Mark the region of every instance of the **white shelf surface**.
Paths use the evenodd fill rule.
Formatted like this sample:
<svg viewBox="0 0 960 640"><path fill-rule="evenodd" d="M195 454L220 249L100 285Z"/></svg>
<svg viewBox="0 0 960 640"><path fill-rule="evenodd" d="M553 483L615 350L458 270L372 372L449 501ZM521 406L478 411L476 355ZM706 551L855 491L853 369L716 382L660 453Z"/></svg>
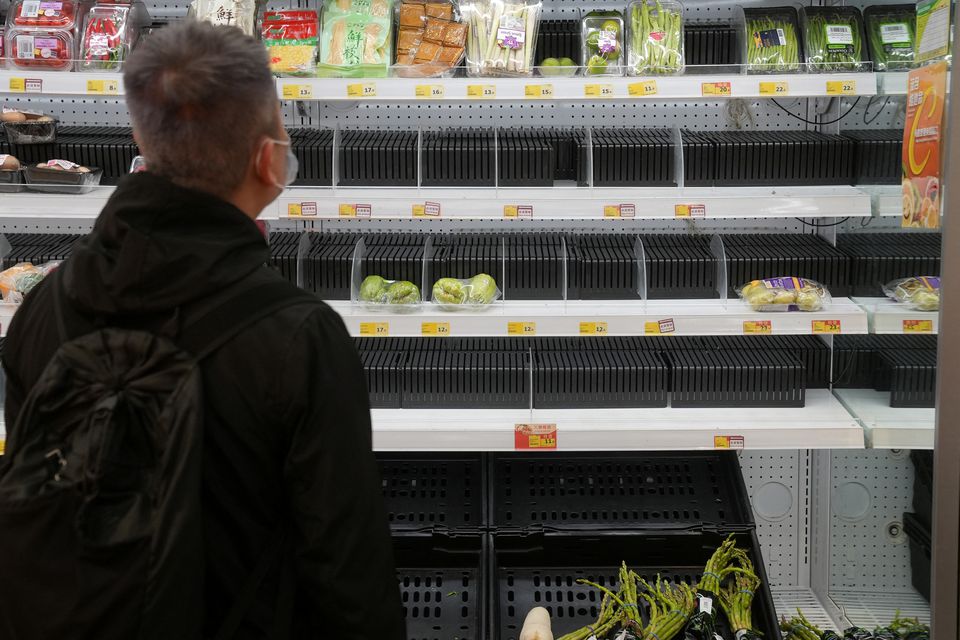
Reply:
<svg viewBox="0 0 960 640"><path fill-rule="evenodd" d="M934 311L928 312L912 310L903 304L885 297L883 298L856 298L852 300L866 310L869 315L871 333L886 334L921 333L937 334L939 326L939 312Z"/></svg>
<svg viewBox="0 0 960 640"><path fill-rule="evenodd" d="M435 329L423 324L446 323L445 336L453 337L518 335L537 336L620 335L744 335L765 328L755 323L770 322L770 335L807 335L823 329L819 321L838 320L842 334L864 334L868 331L867 313L847 298L836 298L827 310L816 312L761 313L753 311L739 299L724 302L720 300L590 301L579 300L547 302L508 301L495 303L485 310L444 311L432 304L424 304L414 312L394 313L344 301L333 301L329 303L341 316L352 336L371 335L407 337L435 334Z"/></svg>
<svg viewBox="0 0 960 640"><path fill-rule="evenodd" d="M777 97L815 97L833 95L874 96L878 91L877 74L871 73L748 75L737 73L688 73L684 75L647 77L596 77L460 78L284 78L276 79L279 97L324 101L454 101L589 100L654 100ZM0 95L42 95L123 96L122 73L48 72L8 68L0 71ZM544 96L541 88L549 84L551 94Z"/></svg>
<svg viewBox="0 0 960 640"><path fill-rule="evenodd" d="M295 188L288 189L278 200L278 216L289 216L293 212L308 210L311 216L292 215L303 219L352 217L378 219L414 218L414 207L432 203L439 205L439 217L445 219L505 219L518 223L528 220L608 219L620 222L631 217L639 219L670 219L682 217L686 210L677 206L702 205L703 218L755 218L868 217L872 215L871 196L857 188L841 186L681 188L668 187L630 188L582 188L561 186L553 188ZM531 207L532 216L507 217L506 207ZM621 205L633 205L633 216ZM609 208L618 207L616 216Z"/></svg>
<svg viewBox="0 0 960 640"><path fill-rule="evenodd" d="M858 185L858 189L870 196L872 209L875 216L884 217L902 217L902 192L900 184L895 185Z"/></svg>
<svg viewBox="0 0 960 640"><path fill-rule="evenodd" d="M878 94L885 95L907 95L907 85L908 71L876 72L877 82ZM948 93L950 91L951 81L951 73L948 71L946 84Z"/></svg>
<svg viewBox="0 0 960 640"><path fill-rule="evenodd" d="M557 449L562 451L647 450L691 450L714 449L716 436L742 436L744 449L859 449L864 447L863 429L827 390L807 390L806 407L798 409L709 408L587 409L376 409L372 411L374 449L382 451L513 451L516 424L557 424Z"/></svg>
<svg viewBox="0 0 960 640"><path fill-rule="evenodd" d="M851 624L869 629L888 625L894 618L897 613L904 618L918 618L921 623L930 624L930 604L915 590L907 592L838 590L829 592L830 598L840 610L843 618Z"/></svg>
<svg viewBox="0 0 960 640"><path fill-rule="evenodd" d="M783 587L771 586L771 593L778 619L785 618L789 619L797 615L797 609L801 610L809 621L822 630L842 631L841 626L832 618L823 604L812 589L804 587Z"/></svg>
<svg viewBox="0 0 960 640"><path fill-rule="evenodd" d="M934 445L935 408L890 408L890 393L866 389L842 389L833 391L843 404L863 425L868 447L878 449L932 449Z"/></svg>

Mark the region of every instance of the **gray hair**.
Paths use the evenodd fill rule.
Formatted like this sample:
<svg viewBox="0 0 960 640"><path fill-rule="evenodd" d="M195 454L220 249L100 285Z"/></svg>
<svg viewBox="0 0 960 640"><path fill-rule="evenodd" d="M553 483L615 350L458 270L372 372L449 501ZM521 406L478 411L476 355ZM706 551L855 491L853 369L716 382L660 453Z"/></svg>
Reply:
<svg viewBox="0 0 960 640"><path fill-rule="evenodd" d="M275 82L270 72L267 53L262 44L234 27L217 26L204 22L188 20L179 24L161 29L148 36L129 58L124 73L125 92L132 123L146 156L148 169L182 186L205 191L223 197L231 195L244 179L250 158L261 135L274 135L278 124L276 113L278 101Z"/></svg>

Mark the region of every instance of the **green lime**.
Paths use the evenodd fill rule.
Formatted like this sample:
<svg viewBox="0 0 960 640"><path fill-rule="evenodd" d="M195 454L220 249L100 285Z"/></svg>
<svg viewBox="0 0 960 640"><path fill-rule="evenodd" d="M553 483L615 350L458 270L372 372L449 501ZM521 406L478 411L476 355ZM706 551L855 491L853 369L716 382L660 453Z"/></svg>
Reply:
<svg viewBox="0 0 960 640"><path fill-rule="evenodd" d="M601 29L603 31L608 31L613 32L619 34L620 30L620 25L619 21L613 20L607 20L602 24Z"/></svg>
<svg viewBox="0 0 960 640"><path fill-rule="evenodd" d="M592 50L598 50L599 45L600 31L593 31L588 34L586 41L587 46Z"/></svg>
<svg viewBox="0 0 960 640"><path fill-rule="evenodd" d="M599 55L594 55L588 60L587 67L587 72L590 74L602 74L606 72L608 64L607 59Z"/></svg>
<svg viewBox="0 0 960 640"><path fill-rule="evenodd" d="M559 60L559 65L562 67L576 67L577 65L575 61L569 58L564 57Z"/></svg>
<svg viewBox="0 0 960 640"><path fill-rule="evenodd" d="M547 58L541 61L541 67L551 67L562 66L561 61L555 58Z"/></svg>

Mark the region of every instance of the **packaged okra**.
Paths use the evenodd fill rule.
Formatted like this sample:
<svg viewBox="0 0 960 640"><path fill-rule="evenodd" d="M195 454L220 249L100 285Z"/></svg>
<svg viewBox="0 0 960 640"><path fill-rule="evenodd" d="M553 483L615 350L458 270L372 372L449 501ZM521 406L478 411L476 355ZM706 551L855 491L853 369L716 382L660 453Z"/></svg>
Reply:
<svg viewBox="0 0 960 640"><path fill-rule="evenodd" d="M807 64L810 72L854 72L870 70L862 15L857 7L847 6L834 6L830 7L801 7L801 21Z"/></svg>
<svg viewBox="0 0 960 640"><path fill-rule="evenodd" d="M744 8L740 9L743 61L747 73L759 74L768 73L792 73L799 72L804 58L800 37L799 21L796 8L788 6L781 7L758 7Z"/></svg>

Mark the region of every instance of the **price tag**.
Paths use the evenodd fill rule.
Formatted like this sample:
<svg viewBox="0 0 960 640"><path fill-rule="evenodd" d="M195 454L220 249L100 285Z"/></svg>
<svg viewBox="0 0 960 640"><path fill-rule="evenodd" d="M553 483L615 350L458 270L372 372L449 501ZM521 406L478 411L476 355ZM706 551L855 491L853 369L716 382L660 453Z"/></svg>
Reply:
<svg viewBox="0 0 960 640"><path fill-rule="evenodd" d="M902 321L903 333L933 333L933 321L928 319L906 319Z"/></svg>
<svg viewBox="0 0 960 640"><path fill-rule="evenodd" d="M306 84L284 84L282 87L282 98L285 100L309 100L313 98L312 85Z"/></svg>
<svg viewBox="0 0 960 640"><path fill-rule="evenodd" d="M680 218L691 218L693 217L704 218L706 214L706 209L704 204L675 204L675 217Z"/></svg>
<svg viewBox="0 0 960 640"><path fill-rule="evenodd" d="M604 321L595 321L593 322L579 322L579 329L580 335L608 335L608 323Z"/></svg>
<svg viewBox="0 0 960 640"><path fill-rule="evenodd" d="M645 322L644 333L648 335L667 335L675 332L676 330L674 319L670 318L664 320Z"/></svg>
<svg viewBox="0 0 960 640"><path fill-rule="evenodd" d="M722 436L714 436L714 449L744 449L745 441L744 436L734 435L726 435Z"/></svg>
<svg viewBox="0 0 960 640"><path fill-rule="evenodd" d="M826 91L827 95L852 95L856 94L856 80L846 80L844 81L826 81Z"/></svg>
<svg viewBox="0 0 960 640"><path fill-rule="evenodd" d="M1 438L0 439L0 455L3 455L5 451L5 439Z"/></svg>
<svg viewBox="0 0 960 640"><path fill-rule="evenodd" d="M380 336L389 336L389 324L386 322L360 322L360 335L363 336L375 337Z"/></svg>
<svg viewBox="0 0 960 640"><path fill-rule="evenodd" d="M609 205L604 205L603 211L604 213L604 217L613 218L634 218L636 214L636 208L634 204L626 203L627 204Z"/></svg>
<svg viewBox="0 0 960 640"><path fill-rule="evenodd" d="M445 89L443 85L417 85L415 88L415 97L419 99L443 99L445 94Z"/></svg>
<svg viewBox="0 0 960 640"><path fill-rule="evenodd" d="M353 204L340 204L338 209L340 217L357 217L357 206Z"/></svg>
<svg viewBox="0 0 960 640"><path fill-rule="evenodd" d="M298 217L302 216L302 207L300 203L288 203L288 217Z"/></svg>
<svg viewBox="0 0 960 640"><path fill-rule="evenodd" d="M315 202L305 202L301 203L288 203L288 217L311 217L317 215L317 206Z"/></svg>
<svg viewBox="0 0 960 640"><path fill-rule="evenodd" d="M784 82L759 82L759 94L765 96L785 96L789 94L788 83Z"/></svg>
<svg viewBox="0 0 960 640"><path fill-rule="evenodd" d="M422 335L427 336L450 336L450 326L449 322L423 322L421 328Z"/></svg>
<svg viewBox="0 0 960 640"><path fill-rule="evenodd" d="M42 79L34 79L26 78L24 81L24 91L27 93L42 93Z"/></svg>
<svg viewBox="0 0 960 640"><path fill-rule="evenodd" d="M612 97L615 95L614 86L611 84L586 84L584 87L584 95L587 97Z"/></svg>
<svg viewBox="0 0 960 640"><path fill-rule="evenodd" d="M432 202L426 202L423 204L414 204L412 211L414 217L440 217L441 213L441 207L440 203Z"/></svg>
<svg viewBox="0 0 960 640"><path fill-rule="evenodd" d="M554 94L554 89L552 84L531 84L525 86L525 97L530 98L538 99L545 98L553 98Z"/></svg>
<svg viewBox="0 0 960 640"><path fill-rule="evenodd" d="M769 320L760 320L756 321L743 321L743 333L746 335L761 335L772 334L772 322Z"/></svg>
<svg viewBox="0 0 960 640"><path fill-rule="evenodd" d="M713 82L709 83L701 83L702 91L702 96L711 96L728 97L732 95L730 82Z"/></svg>
<svg viewBox="0 0 960 640"><path fill-rule="evenodd" d="M24 78L9 78L9 91L15 93L25 93L26 83Z"/></svg>
<svg viewBox="0 0 960 640"><path fill-rule="evenodd" d="M812 320L812 332L815 334L841 334L841 320Z"/></svg>
<svg viewBox="0 0 960 640"><path fill-rule="evenodd" d="M88 79L86 82L86 93L92 95L117 95L119 92L119 81L112 80Z"/></svg>
<svg viewBox="0 0 960 640"><path fill-rule="evenodd" d="M657 84L655 80L650 80L639 82L628 84L628 92L630 96L647 96L656 95L658 92Z"/></svg>
<svg viewBox="0 0 960 640"><path fill-rule="evenodd" d="M557 449L558 434L557 424L515 424L515 450L553 450Z"/></svg>
<svg viewBox="0 0 960 640"><path fill-rule="evenodd" d="M365 98L376 97L377 94L376 83L359 83L355 84L347 84L347 96L351 98Z"/></svg>
<svg viewBox="0 0 960 640"><path fill-rule="evenodd" d="M510 321L512 322L508 322L507 329L508 335L515 336L532 336L536 334L536 322Z"/></svg>
<svg viewBox="0 0 960 640"><path fill-rule="evenodd" d="M474 99L496 99L496 85L467 85L467 97Z"/></svg>
<svg viewBox="0 0 960 640"><path fill-rule="evenodd" d="M515 218L522 217L533 218L533 205L504 205L504 217L509 218Z"/></svg>

